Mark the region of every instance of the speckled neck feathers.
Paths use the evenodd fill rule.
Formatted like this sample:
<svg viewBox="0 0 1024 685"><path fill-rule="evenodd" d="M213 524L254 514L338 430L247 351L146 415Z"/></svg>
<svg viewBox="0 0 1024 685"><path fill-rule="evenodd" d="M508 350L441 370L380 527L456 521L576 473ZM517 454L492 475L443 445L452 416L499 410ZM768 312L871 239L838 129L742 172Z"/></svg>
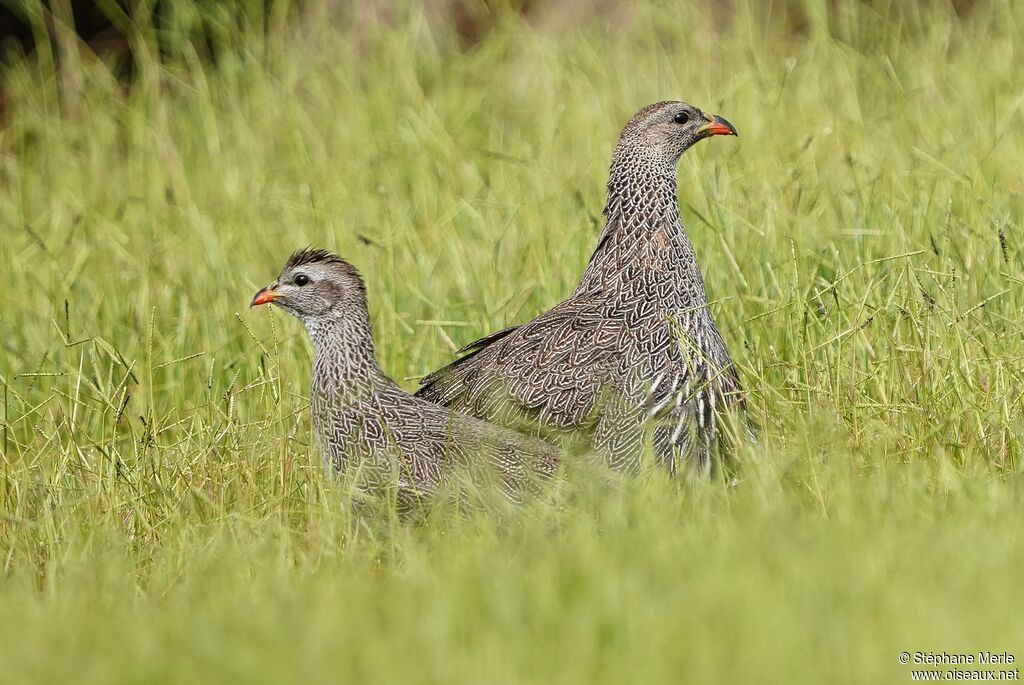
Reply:
<svg viewBox="0 0 1024 685"><path fill-rule="evenodd" d="M637 297L649 299L653 293L637 286L644 282L682 309L702 308L708 301L693 248L685 232L678 209L675 160L625 135L616 150L611 166L607 186L606 223L597 246L573 295L601 292L628 299Z"/></svg>
<svg viewBox="0 0 1024 685"><path fill-rule="evenodd" d="M345 313L331 312L326 315L302 319L316 352L313 368L312 387L312 402L315 413L319 404L329 397L332 403L343 405L360 402L372 396L383 388L394 386L377 364L368 313L365 306Z"/></svg>

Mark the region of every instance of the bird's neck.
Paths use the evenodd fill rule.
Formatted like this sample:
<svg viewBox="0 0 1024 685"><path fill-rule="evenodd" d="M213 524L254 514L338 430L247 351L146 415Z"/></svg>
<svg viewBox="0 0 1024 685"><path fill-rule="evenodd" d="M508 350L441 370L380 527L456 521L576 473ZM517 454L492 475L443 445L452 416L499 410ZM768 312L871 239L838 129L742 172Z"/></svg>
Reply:
<svg viewBox="0 0 1024 685"><path fill-rule="evenodd" d="M640 297L647 300L653 297L664 300L666 309L699 308L707 301L702 278L694 251L681 222L676 195L676 179L675 160L619 150L613 160L608 183L608 201L605 209L606 223L596 248L573 295L603 292L608 296L630 300Z"/></svg>
<svg viewBox="0 0 1024 685"><path fill-rule="evenodd" d="M628 218L627 224L642 230L656 228L666 221L678 221L679 215L676 196L677 186L675 161L658 155L647 155L618 150L610 166L605 213L610 221L613 217Z"/></svg>
<svg viewBox="0 0 1024 685"><path fill-rule="evenodd" d="M307 318L304 322L316 352L313 368L312 389L314 398L349 399L354 401L371 396L392 384L377 364L368 313L364 310L342 316L333 314Z"/></svg>

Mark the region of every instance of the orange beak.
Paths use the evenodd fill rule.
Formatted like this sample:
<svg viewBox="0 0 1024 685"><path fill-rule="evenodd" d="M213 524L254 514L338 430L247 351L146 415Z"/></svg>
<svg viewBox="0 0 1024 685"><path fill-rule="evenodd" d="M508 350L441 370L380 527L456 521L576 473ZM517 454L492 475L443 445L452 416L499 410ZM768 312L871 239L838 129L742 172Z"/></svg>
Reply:
<svg viewBox="0 0 1024 685"><path fill-rule="evenodd" d="M253 298L250 304L250 307L266 304L274 302L277 297L277 293L269 286L258 291Z"/></svg>
<svg viewBox="0 0 1024 685"><path fill-rule="evenodd" d="M736 129L732 124L722 117L715 115L708 124L698 129L697 133L703 133L709 136L722 135L729 135L738 136Z"/></svg>

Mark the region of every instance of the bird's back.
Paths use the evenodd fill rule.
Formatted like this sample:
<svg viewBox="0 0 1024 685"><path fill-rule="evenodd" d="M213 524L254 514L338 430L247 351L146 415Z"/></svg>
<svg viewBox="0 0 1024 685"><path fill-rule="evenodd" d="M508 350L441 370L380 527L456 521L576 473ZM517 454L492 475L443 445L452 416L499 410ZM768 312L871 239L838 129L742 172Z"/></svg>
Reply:
<svg viewBox="0 0 1024 685"><path fill-rule="evenodd" d="M493 480L510 498L518 500L523 492L534 489L538 482L552 476L558 468L559 454L556 448L537 438L520 434L408 394L392 382L369 397L342 405L326 407L320 402L314 408L316 431L325 438L324 452L336 470L363 469L364 480L374 486L393 482L420 495L428 495L444 484L449 477L460 471L472 476L478 483L482 478Z"/></svg>
<svg viewBox="0 0 1024 685"><path fill-rule="evenodd" d="M543 435L565 434L607 455L614 466L633 468L642 453L645 425L651 423L657 451L667 460L674 451L693 452L700 439L676 429L686 416L698 430L710 425L716 405L733 404L741 399L739 379L719 333L706 307L684 312L674 300L678 299L648 276L618 282L622 290L613 297L603 292L580 292L526 324L505 330L466 347L462 358L424 378L418 397L518 430L531 430ZM673 426L659 429L657 423Z"/></svg>

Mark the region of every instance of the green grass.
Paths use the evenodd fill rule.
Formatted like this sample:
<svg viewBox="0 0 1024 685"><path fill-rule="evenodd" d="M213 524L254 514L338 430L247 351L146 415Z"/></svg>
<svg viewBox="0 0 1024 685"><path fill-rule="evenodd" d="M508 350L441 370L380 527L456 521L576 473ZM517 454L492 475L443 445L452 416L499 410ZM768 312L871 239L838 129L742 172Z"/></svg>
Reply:
<svg viewBox="0 0 1024 685"><path fill-rule="evenodd" d="M413 682L448 683L909 682L898 652L1006 650L1024 658L1024 630L1014 606L1024 554L1021 526L1024 407L1024 136L1024 13L1019 2L980 3L962 20L941 3L915 9L806 2L801 16L743 6L731 18L678 4L636 10L627 26L526 24L506 16L483 42L467 50L419 16L398 14L389 28L352 28L318 15L295 26L276 16L265 28L225 11L206 15L216 61L182 37L196 16L183 4L160 52L144 20L131 33L139 64L130 88L82 50L13 59L4 79L7 112L0 134L0 373L3 433L0 491L0 682ZM274 277L290 250L310 243L339 250L365 273L381 365L408 387L474 337L535 315L569 293L597 240L607 164L619 128L643 104L677 96L730 119L741 137L703 142L680 163L680 201L720 323L763 429L760 442L742 453L735 483L673 481L656 472L632 481L580 472L520 510L457 515L442 509L419 526L355 516L319 468L304 411L310 352L298 324L276 312L246 309L251 293Z"/></svg>

